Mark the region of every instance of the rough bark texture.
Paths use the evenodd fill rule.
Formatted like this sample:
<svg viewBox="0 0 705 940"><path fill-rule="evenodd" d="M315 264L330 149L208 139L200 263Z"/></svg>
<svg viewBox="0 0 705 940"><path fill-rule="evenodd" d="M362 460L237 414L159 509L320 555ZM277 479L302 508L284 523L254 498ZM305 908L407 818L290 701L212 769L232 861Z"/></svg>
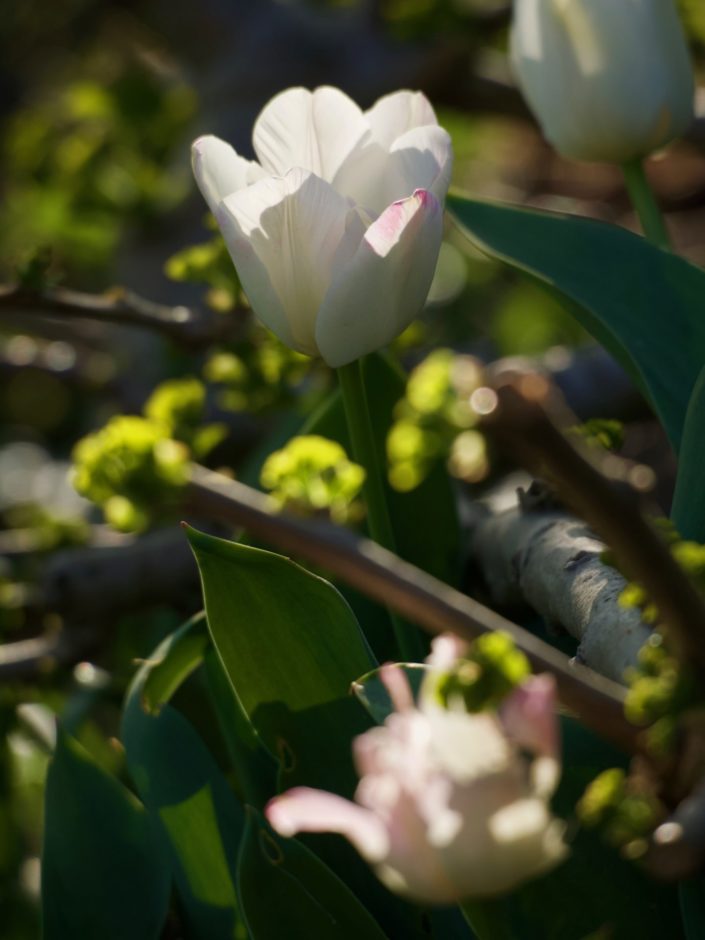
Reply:
<svg viewBox="0 0 705 940"><path fill-rule="evenodd" d="M471 550L495 602L502 605L525 601L550 624L559 625L579 641L578 658L594 669L611 678L622 681L626 668L634 663L639 650L650 634L650 629L643 623L637 610L620 606L617 600L626 582L617 571L601 562L600 554L606 547L583 523L565 513L551 510L523 510L519 505L503 512L489 515L478 523L473 533Z"/></svg>

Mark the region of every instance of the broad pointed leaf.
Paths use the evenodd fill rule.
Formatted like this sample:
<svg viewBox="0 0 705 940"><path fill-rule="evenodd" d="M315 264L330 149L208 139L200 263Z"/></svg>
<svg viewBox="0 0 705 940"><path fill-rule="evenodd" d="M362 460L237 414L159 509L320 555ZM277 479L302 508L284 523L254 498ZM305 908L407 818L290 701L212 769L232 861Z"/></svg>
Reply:
<svg viewBox="0 0 705 940"><path fill-rule="evenodd" d="M680 445L688 402L705 358L705 272L680 257L653 246L650 242L619 227L574 216L529 210L467 198L455 193L448 198L448 206L459 227L479 249L530 276L559 297L587 330L627 367L647 393L674 446Z"/></svg>
<svg viewBox="0 0 705 940"><path fill-rule="evenodd" d="M59 729L55 753L49 766L45 798L45 829L42 866L43 940L74 940L94 937L103 940L155 940L159 938L168 908L171 881L168 860L146 811L125 787L99 767L77 741Z"/></svg>

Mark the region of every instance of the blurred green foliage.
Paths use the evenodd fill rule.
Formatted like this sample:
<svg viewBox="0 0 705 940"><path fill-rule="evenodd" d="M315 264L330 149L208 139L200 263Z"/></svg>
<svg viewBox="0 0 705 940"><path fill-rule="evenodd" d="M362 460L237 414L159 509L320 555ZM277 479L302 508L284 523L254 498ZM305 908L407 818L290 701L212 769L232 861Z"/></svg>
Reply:
<svg viewBox="0 0 705 940"><path fill-rule="evenodd" d="M226 411L262 413L274 408L278 409L294 400L295 393L306 376L308 388L314 399L320 390L328 385L328 379L310 358L287 347L273 334L251 322L247 337L228 348L214 351L204 365L203 374L205 380L215 386L215 397L218 405Z"/></svg>
<svg viewBox="0 0 705 940"><path fill-rule="evenodd" d="M583 824L589 828L599 828L608 841L630 858L639 858L647 851L647 837L664 817L666 808L653 793L648 782L632 775L627 775L623 769L613 768L603 772L592 782L577 805L578 816Z"/></svg>
<svg viewBox="0 0 705 940"><path fill-rule="evenodd" d="M189 191L190 179L181 150L197 104L193 90L180 79L166 77L126 57L114 55L107 66L104 60L98 77L89 70L70 80L39 91L7 121L0 149L0 164L4 178L4 223L0 231L0 267L6 276L40 247L48 245L71 276L95 277L99 270L108 270L119 241L130 225L146 225L177 205Z"/></svg>
<svg viewBox="0 0 705 940"><path fill-rule="evenodd" d="M459 355L448 349L437 349L428 355L410 374L404 398L397 405L387 440L390 484L399 491L413 490L424 480L438 459L447 456L449 469L454 476L469 482L476 482L484 478L489 468L484 436L472 428L478 419L470 404L471 395L483 384L483 371L479 362L471 357Z"/></svg>
<svg viewBox="0 0 705 940"><path fill-rule="evenodd" d="M184 248L169 258L165 265L165 274L174 281L200 284L209 286L204 298L210 307L221 312L228 312L234 308L238 301L240 293L237 275L221 234L217 234L209 241ZM212 217L209 217L209 224L213 223Z"/></svg>

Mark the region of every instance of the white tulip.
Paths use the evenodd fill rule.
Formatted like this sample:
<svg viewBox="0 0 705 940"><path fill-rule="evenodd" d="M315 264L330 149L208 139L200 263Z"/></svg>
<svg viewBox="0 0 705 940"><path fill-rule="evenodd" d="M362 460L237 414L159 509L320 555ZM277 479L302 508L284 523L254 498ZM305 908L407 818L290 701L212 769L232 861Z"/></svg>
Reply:
<svg viewBox="0 0 705 940"><path fill-rule="evenodd" d="M271 826L285 837L301 832L335 832L346 836L391 890L428 903L447 904L467 899L499 895L558 864L568 852L563 840L563 824L553 818L547 802L557 783L560 770L554 680L549 676L534 676L510 695L499 715L487 712L473 714L422 705L416 709L406 677L395 666L386 666L381 673L396 708L381 727L372 729L354 740L354 760L361 776L354 803L334 794L303 787L295 788L272 800L265 811Z"/></svg>
<svg viewBox="0 0 705 940"><path fill-rule="evenodd" d="M324 87L311 92L300 87L284 91L269 102L254 125L253 143L259 162L244 160L228 144L213 136L200 137L193 145L193 168L198 185L218 221L243 286L258 317L289 346L339 367L383 346L403 331L422 309L432 281L442 237L442 206L449 183L453 155L449 135L438 125L432 107L422 94L403 91L384 97L365 113L340 90Z"/></svg>
<svg viewBox="0 0 705 940"><path fill-rule="evenodd" d="M693 117L694 82L691 62L674 0L515 0L511 39L511 58L515 74L528 103L548 139L562 155L579 160L624 163L644 156L661 147L686 130Z"/></svg>

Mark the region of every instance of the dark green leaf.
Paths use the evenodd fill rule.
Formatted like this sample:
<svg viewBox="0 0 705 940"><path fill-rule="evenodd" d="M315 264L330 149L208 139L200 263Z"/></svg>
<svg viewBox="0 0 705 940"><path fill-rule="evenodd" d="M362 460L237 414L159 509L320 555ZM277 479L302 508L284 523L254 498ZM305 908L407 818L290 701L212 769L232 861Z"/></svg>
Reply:
<svg viewBox="0 0 705 940"><path fill-rule="evenodd" d="M333 586L280 555L219 539L187 529L202 577L207 616L213 640L238 698L267 748L281 759L283 771L282 785L305 783L351 796L355 783L350 752L351 737L368 727L363 713L349 693L351 680L375 665L351 609Z"/></svg>
<svg viewBox="0 0 705 940"><path fill-rule="evenodd" d="M163 705L167 703L179 687L200 665L209 643L205 614L201 612L167 638L150 657L138 680L141 692L143 708L149 713L157 714Z"/></svg>
<svg viewBox="0 0 705 940"><path fill-rule="evenodd" d="M170 887L169 864L145 809L119 782L97 766L79 744L60 730L55 753L49 767L45 799L45 827L42 873L43 940L76 940L80 938L99 938L103 940L157 940L168 910Z"/></svg>
<svg viewBox="0 0 705 940"><path fill-rule="evenodd" d="M232 764L237 791L243 802L262 809L276 791L277 764L273 757L264 747L237 697L216 651L211 647L205 656L205 676L208 690Z"/></svg>
<svg viewBox="0 0 705 940"><path fill-rule="evenodd" d="M705 879L702 875L680 883L679 890L680 906L684 930L685 940L702 940L705 936Z"/></svg>
<svg viewBox="0 0 705 940"><path fill-rule="evenodd" d="M705 438L705 368L703 368L695 385L687 412L678 465L678 471L671 512L671 518L681 536L685 539L705 543L705 487L703 483L703 442Z"/></svg>
<svg viewBox="0 0 705 940"><path fill-rule="evenodd" d="M705 273L682 258L654 247L650 242L618 227L578 217L523 209L471 199L456 194L449 197L448 206L463 231L482 250L531 276L560 298L588 331L623 363L646 390L675 447L680 443L689 399L705 357Z"/></svg>
<svg viewBox="0 0 705 940"><path fill-rule="evenodd" d="M357 783L350 748L354 737L369 727L369 720L350 692L351 681L376 665L357 622L346 601L332 585L281 556L186 529L200 568L210 632L238 699L267 748L281 760L280 789L302 783L351 797ZM410 939L420 935L420 913L389 895L351 848L336 837L322 836L309 840L315 850L349 886L389 933Z"/></svg>
<svg viewBox="0 0 705 940"><path fill-rule="evenodd" d="M314 854L295 839L280 839L255 810L249 810L239 861L238 893L242 909L252 940L274 940L279 937L291 940L383 940L386 935L342 881Z"/></svg>
<svg viewBox="0 0 705 940"><path fill-rule="evenodd" d="M186 718L170 705L163 703L155 715L144 710L145 689L153 669L163 669L171 650L187 649L186 637L194 625L189 623L161 645L139 671L128 693L123 717L122 732L130 773L163 841L191 936L200 940L233 940L244 936L239 918L235 887L239 840L244 826L244 814L207 748Z"/></svg>
<svg viewBox="0 0 705 940"><path fill-rule="evenodd" d="M623 859L594 832L580 830L570 838L571 854L566 862L550 873L525 885L506 900L512 935L523 940L583 940L594 935L608 937L612 940L665 940L681 940L676 888L653 881L640 871L635 863ZM563 775L553 802L556 814L571 821L574 830L574 806L589 782L604 769L624 764L624 757L573 719L563 718L561 723L563 742Z"/></svg>

